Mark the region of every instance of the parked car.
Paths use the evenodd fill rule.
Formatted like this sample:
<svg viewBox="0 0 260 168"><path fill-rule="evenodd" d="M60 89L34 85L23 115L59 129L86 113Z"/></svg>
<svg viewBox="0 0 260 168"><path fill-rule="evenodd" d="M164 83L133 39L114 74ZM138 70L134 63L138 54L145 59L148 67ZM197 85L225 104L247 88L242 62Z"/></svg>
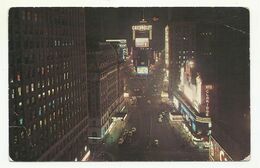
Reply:
<svg viewBox="0 0 260 168"><path fill-rule="evenodd" d="M159 145L159 140L157 139L154 140L154 145L157 146Z"/></svg>
<svg viewBox="0 0 260 168"><path fill-rule="evenodd" d="M131 131L134 132L136 132L136 128L134 127L132 127Z"/></svg>
<svg viewBox="0 0 260 168"><path fill-rule="evenodd" d="M123 138L119 138L118 143L120 145L124 143L124 139Z"/></svg>

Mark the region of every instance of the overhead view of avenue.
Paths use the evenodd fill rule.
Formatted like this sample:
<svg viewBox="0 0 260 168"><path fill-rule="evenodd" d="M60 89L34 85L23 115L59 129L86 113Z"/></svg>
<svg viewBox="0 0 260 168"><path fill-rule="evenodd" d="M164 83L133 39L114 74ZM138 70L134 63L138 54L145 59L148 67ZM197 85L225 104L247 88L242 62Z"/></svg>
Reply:
<svg viewBox="0 0 260 168"><path fill-rule="evenodd" d="M249 48L249 11L245 8L234 7L222 8L182 8L178 7L166 8L145 7L125 8L72 8L66 7L44 8L19 7L10 9L8 26L9 52L8 90L9 94L9 161L88 161L92 162L113 161L249 161L251 157L250 142L250 73Z"/></svg>

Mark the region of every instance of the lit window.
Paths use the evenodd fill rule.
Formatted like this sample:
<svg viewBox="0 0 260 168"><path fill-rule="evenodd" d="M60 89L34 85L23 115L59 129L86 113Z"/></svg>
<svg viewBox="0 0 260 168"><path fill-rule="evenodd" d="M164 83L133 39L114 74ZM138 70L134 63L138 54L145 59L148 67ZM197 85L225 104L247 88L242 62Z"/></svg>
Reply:
<svg viewBox="0 0 260 168"><path fill-rule="evenodd" d="M42 88L44 88L44 81L42 81Z"/></svg>
<svg viewBox="0 0 260 168"><path fill-rule="evenodd" d="M42 112L42 108L40 107L39 106L38 115L41 116Z"/></svg>
<svg viewBox="0 0 260 168"><path fill-rule="evenodd" d="M44 105L43 108L43 112L46 112L46 105Z"/></svg>
<svg viewBox="0 0 260 168"><path fill-rule="evenodd" d="M43 98L45 98L45 92L42 93Z"/></svg>
<svg viewBox="0 0 260 168"><path fill-rule="evenodd" d="M30 92L29 91L29 85L26 85L26 93Z"/></svg>
<svg viewBox="0 0 260 168"><path fill-rule="evenodd" d="M40 99L41 98L41 94L38 94L38 98Z"/></svg>
<svg viewBox="0 0 260 168"><path fill-rule="evenodd" d="M56 93L55 92L54 88L53 90L52 88L52 94Z"/></svg>
<svg viewBox="0 0 260 168"><path fill-rule="evenodd" d="M18 94L20 97L22 93L21 88L22 87L18 87Z"/></svg>
<svg viewBox="0 0 260 168"><path fill-rule="evenodd" d="M48 64L47 67L47 73L49 73L50 68Z"/></svg>
<svg viewBox="0 0 260 168"><path fill-rule="evenodd" d="M31 83L31 90L33 93L34 89L34 83Z"/></svg>
<svg viewBox="0 0 260 168"><path fill-rule="evenodd" d="M11 95L12 99L14 98L15 90L13 88L12 91Z"/></svg>
<svg viewBox="0 0 260 168"><path fill-rule="evenodd" d="M23 118L20 118L19 120L19 124L22 125L23 125Z"/></svg>
<svg viewBox="0 0 260 168"><path fill-rule="evenodd" d="M41 74L44 75L44 67L41 67Z"/></svg>
<svg viewBox="0 0 260 168"><path fill-rule="evenodd" d="M33 130L36 130L37 126L36 128L36 124L33 125Z"/></svg>
<svg viewBox="0 0 260 168"><path fill-rule="evenodd" d="M29 127L28 132L28 136L32 135L31 134L31 129Z"/></svg>
<svg viewBox="0 0 260 168"><path fill-rule="evenodd" d="M37 22L38 18L37 14L35 12L34 17L34 21Z"/></svg>
<svg viewBox="0 0 260 168"><path fill-rule="evenodd" d="M40 120L39 123L40 127L42 127L42 120Z"/></svg>
<svg viewBox="0 0 260 168"><path fill-rule="evenodd" d="M47 121L45 117L44 121L44 125L47 125Z"/></svg>
<svg viewBox="0 0 260 168"><path fill-rule="evenodd" d="M51 94L51 90L48 90L48 96L52 95Z"/></svg>
<svg viewBox="0 0 260 168"><path fill-rule="evenodd" d="M21 81L21 77L20 74L17 74L17 81Z"/></svg>
<svg viewBox="0 0 260 168"><path fill-rule="evenodd" d="M41 86L40 82L39 81L37 85L39 89Z"/></svg>
<svg viewBox="0 0 260 168"><path fill-rule="evenodd" d="M19 102L19 106L22 106L22 102Z"/></svg>

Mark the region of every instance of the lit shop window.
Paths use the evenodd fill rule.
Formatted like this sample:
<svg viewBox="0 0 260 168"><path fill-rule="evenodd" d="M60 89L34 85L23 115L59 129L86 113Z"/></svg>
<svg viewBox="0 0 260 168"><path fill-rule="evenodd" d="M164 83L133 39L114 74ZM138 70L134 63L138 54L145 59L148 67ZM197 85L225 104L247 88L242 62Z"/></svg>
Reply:
<svg viewBox="0 0 260 168"><path fill-rule="evenodd" d="M34 89L34 83L31 83L31 90L33 93Z"/></svg>

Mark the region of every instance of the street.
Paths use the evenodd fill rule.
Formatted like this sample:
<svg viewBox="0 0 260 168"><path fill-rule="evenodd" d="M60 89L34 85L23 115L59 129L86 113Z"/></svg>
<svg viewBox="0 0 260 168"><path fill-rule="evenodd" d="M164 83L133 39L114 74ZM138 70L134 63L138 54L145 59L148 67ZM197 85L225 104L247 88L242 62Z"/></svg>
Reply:
<svg viewBox="0 0 260 168"><path fill-rule="evenodd" d="M147 76L137 77L131 74L127 82L130 95L136 97L136 101L132 104L128 104L128 117L124 128L117 128L121 130L112 129L114 131L122 134L123 130L131 130L131 128L135 127L136 131L135 135L131 136L131 141L122 145L118 145L117 141L119 137L118 133L112 137L115 139L112 145L103 144L107 147L103 148L102 157L100 160L131 161L204 161L208 160L208 150L204 150L200 149L191 143L189 139L185 134L184 130L182 130L181 123L175 122L171 122L169 118L169 109L162 103L160 94L162 90L163 72L163 68L160 64L156 66L156 70ZM161 122L159 122L159 115L163 116ZM156 140L159 144L154 144Z"/></svg>

